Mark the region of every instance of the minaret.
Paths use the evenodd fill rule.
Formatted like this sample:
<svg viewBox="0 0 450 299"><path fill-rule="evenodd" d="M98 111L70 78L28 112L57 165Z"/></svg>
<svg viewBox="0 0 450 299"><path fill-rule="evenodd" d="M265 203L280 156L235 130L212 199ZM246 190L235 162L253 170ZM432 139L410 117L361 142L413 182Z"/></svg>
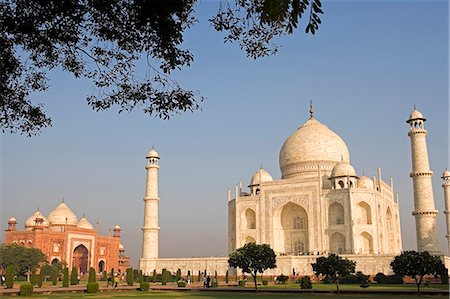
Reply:
<svg viewBox="0 0 450 299"><path fill-rule="evenodd" d="M444 188L445 207L445 211L444 211L446 219L446 225L447 233L446 237L448 241L448 251L450 255L450 172L446 169L444 172L442 177L443 181L442 187Z"/></svg>
<svg viewBox="0 0 450 299"><path fill-rule="evenodd" d="M158 206L159 204L158 189L159 156L154 147L148 154L146 158L147 160L146 171L147 169L146 191L144 200L145 204L144 215L144 223L142 229L143 233L142 252L142 257L140 261L140 269L145 274L150 274L156 267L156 260L158 257L158 238L159 234L158 215Z"/></svg>
<svg viewBox="0 0 450 299"><path fill-rule="evenodd" d="M432 177L433 173L430 169L429 164L426 140L427 132L424 127L425 119L422 114L415 107L409 118L406 122L410 125L410 130L408 134L411 140L412 166L412 171L409 176L413 179L414 205L414 210L412 213L416 221L417 251L427 251L433 254L442 254L439 248L439 243L437 225L436 219L438 212L435 208L434 198L432 186Z"/></svg>

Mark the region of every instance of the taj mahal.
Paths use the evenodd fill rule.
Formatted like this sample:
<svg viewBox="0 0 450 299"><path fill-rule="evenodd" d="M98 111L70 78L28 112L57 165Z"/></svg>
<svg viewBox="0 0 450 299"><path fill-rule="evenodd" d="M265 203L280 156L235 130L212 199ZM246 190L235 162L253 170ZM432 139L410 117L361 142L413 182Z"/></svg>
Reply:
<svg viewBox="0 0 450 299"><path fill-rule="evenodd" d="M392 273L389 263L402 251L402 239L399 215L399 201L391 179L388 183L381 179L381 168L377 169L377 176L371 178L357 173L351 164L349 148L341 137L315 118L311 103L309 119L289 136L281 147L279 158L281 178L275 179L261 167L251 178L247 191L236 185L233 196L228 190L228 253L232 252L250 242L269 244L277 255L277 268L265 271L266 275L288 274L294 272L301 275L312 275L311 265L318 256L336 253L356 262L356 269L366 274ZM439 245L436 218L438 214L435 205L431 181L433 174L429 166L426 140L425 117L415 107L407 120L411 145L412 169L410 174L414 190L414 210L412 214L416 221L417 250L442 255ZM147 154L147 173L143 230L142 255L139 266L143 273L150 274L155 270L159 272L164 268L171 271L181 270L196 273L205 269L210 273L224 274L229 269L226 257L184 258L159 258L158 249L159 226L158 221L158 208L160 200L158 192L159 155L154 148ZM450 172L446 171L442 177L445 196L445 209L448 239L450 249ZM443 257L448 269L450 265L450 257Z"/></svg>

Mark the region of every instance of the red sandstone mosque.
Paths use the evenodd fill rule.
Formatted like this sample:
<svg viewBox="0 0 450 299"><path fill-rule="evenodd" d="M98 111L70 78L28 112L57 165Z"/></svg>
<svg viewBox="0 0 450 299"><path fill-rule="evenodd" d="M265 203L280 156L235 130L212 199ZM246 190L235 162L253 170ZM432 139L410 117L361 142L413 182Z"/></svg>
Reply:
<svg viewBox="0 0 450 299"><path fill-rule="evenodd" d="M88 273L89 267L93 267L97 272L109 271L113 268L118 272L124 272L129 266L129 257L125 256L125 251L124 247L120 242L120 235L121 229L118 224L114 227L112 236L102 236L98 234L98 228L94 228L84 215L79 221L76 216L70 208L63 201L53 210L46 217L38 210L25 221L24 230L16 230L17 220L12 216L8 222L8 227L5 231L4 243L9 244L16 244L28 247L38 248L46 255L49 263L66 262L70 270L75 266L80 273Z"/></svg>

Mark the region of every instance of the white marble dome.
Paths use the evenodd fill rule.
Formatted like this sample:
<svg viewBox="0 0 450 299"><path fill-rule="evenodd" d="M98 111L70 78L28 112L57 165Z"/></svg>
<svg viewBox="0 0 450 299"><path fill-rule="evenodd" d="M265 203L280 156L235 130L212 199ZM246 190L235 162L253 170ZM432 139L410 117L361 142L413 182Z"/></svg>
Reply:
<svg viewBox="0 0 450 299"><path fill-rule="evenodd" d="M157 152L153 147L148 153L147 156L147 158L159 158L159 156Z"/></svg>
<svg viewBox="0 0 450 299"><path fill-rule="evenodd" d="M424 119L423 114L419 111L416 109L414 109L411 113L409 117L410 121L412 119Z"/></svg>
<svg viewBox="0 0 450 299"><path fill-rule="evenodd" d="M308 121L294 132L284 143L281 149L279 157L279 161L283 179L294 177L307 171L317 171L319 162L321 168L327 171L331 171L334 165L340 161L349 163L350 157L348 149L344 141L336 133L329 129L326 125L322 124L312 116Z"/></svg>
<svg viewBox="0 0 450 299"><path fill-rule="evenodd" d="M36 222L35 223L36 218L42 218L43 220L43 225L44 227L48 227L49 225L48 219L38 210L28 218L25 222L25 228L28 229L26 228L30 229L35 226Z"/></svg>
<svg viewBox="0 0 450 299"><path fill-rule="evenodd" d="M119 250L124 250L124 245L123 244L119 242Z"/></svg>
<svg viewBox="0 0 450 299"><path fill-rule="evenodd" d="M373 183L371 179L369 177L365 176L360 176L358 180L358 188L369 189L373 189Z"/></svg>
<svg viewBox="0 0 450 299"><path fill-rule="evenodd" d="M273 179L271 175L265 170L261 167L253 176L251 180L250 186L259 185L259 184L264 182L273 181Z"/></svg>
<svg viewBox="0 0 450 299"><path fill-rule="evenodd" d="M334 166L332 170L331 177L354 176L356 176L356 172L352 165L349 164L349 163L342 161L340 162L339 162Z"/></svg>
<svg viewBox="0 0 450 299"><path fill-rule="evenodd" d="M9 218L8 222L12 223L16 223L17 221L15 217L10 217L12 218Z"/></svg>
<svg viewBox="0 0 450 299"><path fill-rule="evenodd" d="M50 212L47 218L50 225L65 225L66 223L66 217L67 219L67 225L71 225L76 226L78 222L78 220L76 216L68 206L63 202L57 206L54 210Z"/></svg>
<svg viewBox="0 0 450 299"><path fill-rule="evenodd" d="M450 177L450 171L446 169L445 170L443 173L442 178Z"/></svg>
<svg viewBox="0 0 450 299"><path fill-rule="evenodd" d="M79 221L77 225L77 227L87 229L94 229L94 228L90 222L88 221L86 217L82 217Z"/></svg>

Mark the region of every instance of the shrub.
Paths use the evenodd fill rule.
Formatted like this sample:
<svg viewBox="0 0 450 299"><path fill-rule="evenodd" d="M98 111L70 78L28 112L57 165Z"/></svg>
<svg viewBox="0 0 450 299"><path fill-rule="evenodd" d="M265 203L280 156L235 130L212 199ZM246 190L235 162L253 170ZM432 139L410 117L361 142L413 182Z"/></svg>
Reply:
<svg viewBox="0 0 450 299"><path fill-rule="evenodd" d="M37 277L36 271L35 269L33 270L32 271L30 279L30 284L33 286L35 286L37 283L38 278Z"/></svg>
<svg viewBox="0 0 450 299"><path fill-rule="evenodd" d="M351 274L344 276L340 279L339 283L342 284L355 284L360 283L360 280L358 276L356 275Z"/></svg>
<svg viewBox="0 0 450 299"><path fill-rule="evenodd" d="M148 282L141 282L139 288L139 290L144 291L148 291L150 286Z"/></svg>
<svg viewBox="0 0 450 299"><path fill-rule="evenodd" d="M97 293L99 289L99 284L96 282L88 282L87 285L87 293Z"/></svg>
<svg viewBox="0 0 450 299"><path fill-rule="evenodd" d="M101 272L103 273L102 274L101 281L107 281L107 271L105 270Z"/></svg>
<svg viewBox="0 0 450 299"><path fill-rule="evenodd" d="M29 283L25 283L20 286L20 296L31 296L33 292L33 285Z"/></svg>
<svg viewBox="0 0 450 299"><path fill-rule="evenodd" d="M78 273L76 267L72 267L70 278L70 284L73 285L77 285L78 283Z"/></svg>
<svg viewBox="0 0 450 299"><path fill-rule="evenodd" d="M152 282L155 283L157 282L157 277L156 270L154 270L153 273L152 278Z"/></svg>
<svg viewBox="0 0 450 299"><path fill-rule="evenodd" d="M27 277L25 276L20 275L18 276L15 277L17 278L13 279L17 282L24 282L28 281Z"/></svg>
<svg viewBox="0 0 450 299"><path fill-rule="evenodd" d="M357 278L358 277L360 285L360 287L364 288L368 288L369 286L369 277L368 275L364 275L361 271L358 271L356 274Z"/></svg>
<svg viewBox="0 0 450 299"><path fill-rule="evenodd" d="M239 280L238 284L240 288L241 287L245 287L245 281L243 280Z"/></svg>
<svg viewBox="0 0 450 299"><path fill-rule="evenodd" d="M41 271L37 277L37 285L40 289L41 288L43 283L44 275L43 271Z"/></svg>
<svg viewBox="0 0 450 299"><path fill-rule="evenodd" d="M178 282L181 278L181 269L178 269L176 273L176 279Z"/></svg>
<svg viewBox="0 0 450 299"><path fill-rule="evenodd" d="M200 282L201 280L201 273L199 269L198 274L197 281Z"/></svg>
<svg viewBox="0 0 450 299"><path fill-rule="evenodd" d="M52 281L52 285L56 285L58 280L58 268L57 270L54 266L52 269L51 279Z"/></svg>
<svg viewBox="0 0 450 299"><path fill-rule="evenodd" d="M14 276L15 272L13 266L9 265L6 269L6 273L5 282L6 288L13 288L14 282Z"/></svg>
<svg viewBox="0 0 450 299"><path fill-rule="evenodd" d="M126 271L126 277L127 285L132 286L134 281L134 276L133 269L131 268L127 268Z"/></svg>
<svg viewBox="0 0 450 299"><path fill-rule="evenodd" d="M162 285L166 285L167 283L167 276L166 271L167 273L166 269L162 269L162 273L161 278Z"/></svg>
<svg viewBox="0 0 450 299"><path fill-rule="evenodd" d="M91 267L90 266L89 273L88 282L96 282L96 276L95 269Z"/></svg>
<svg viewBox="0 0 450 299"><path fill-rule="evenodd" d="M268 285L268 280L266 279L262 279L262 284L266 286Z"/></svg>
<svg viewBox="0 0 450 299"><path fill-rule="evenodd" d="M134 269L133 272L133 279L134 277L133 281L139 283L141 282L142 278L142 271L137 270L139 269Z"/></svg>
<svg viewBox="0 0 450 299"><path fill-rule="evenodd" d="M66 266L63 270L63 281L62 286L64 287L68 287L69 285L69 278L68 269Z"/></svg>
<svg viewBox="0 0 450 299"><path fill-rule="evenodd" d="M312 289L312 285L311 280L309 276L303 276L300 280L300 288L303 289Z"/></svg>
<svg viewBox="0 0 450 299"><path fill-rule="evenodd" d="M186 282L183 280L181 280L177 282L177 286L180 287L185 287L186 286Z"/></svg>
<svg viewBox="0 0 450 299"><path fill-rule="evenodd" d="M229 273L227 269L225 277L225 281L228 285L229 281Z"/></svg>
<svg viewBox="0 0 450 299"><path fill-rule="evenodd" d="M286 284L289 278L289 277L282 274L276 278L276 281L277 283Z"/></svg>
<svg viewBox="0 0 450 299"><path fill-rule="evenodd" d="M403 284L403 279L401 275L396 275L398 274L386 276L385 274L381 273L377 273L375 277L374 276L374 281L375 281L379 284Z"/></svg>

